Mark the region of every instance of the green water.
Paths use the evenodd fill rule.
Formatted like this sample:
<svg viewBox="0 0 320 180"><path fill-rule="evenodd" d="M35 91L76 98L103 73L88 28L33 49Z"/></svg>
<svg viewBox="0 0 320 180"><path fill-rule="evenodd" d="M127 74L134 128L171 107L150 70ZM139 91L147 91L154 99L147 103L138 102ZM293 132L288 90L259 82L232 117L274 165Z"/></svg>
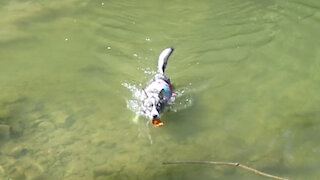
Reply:
<svg viewBox="0 0 320 180"><path fill-rule="evenodd" d="M248 0L160 1L130 1L116 0L86 1L73 0L41 1L1 0L0 8L0 179L24 180L57 179L100 179L188 180L235 179L267 179L235 167L200 165L162 165L162 161L181 160L202 160L239 162L262 171L292 179L318 179L320 175L320 33L320 4L318 0L276 1ZM165 126L158 128L132 123L135 113L128 109L127 102L132 99L132 93L122 84L127 83L133 85L145 84L152 76L149 72L155 69L157 58L161 50L169 45L176 48L168 63L167 72L176 88L183 95L176 99L178 110L164 114Z"/></svg>

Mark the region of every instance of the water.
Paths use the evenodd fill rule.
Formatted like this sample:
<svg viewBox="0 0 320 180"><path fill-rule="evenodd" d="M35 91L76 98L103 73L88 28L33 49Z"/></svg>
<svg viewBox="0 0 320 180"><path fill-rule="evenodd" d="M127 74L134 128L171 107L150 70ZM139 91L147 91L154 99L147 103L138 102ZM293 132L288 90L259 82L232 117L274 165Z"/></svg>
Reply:
<svg viewBox="0 0 320 180"><path fill-rule="evenodd" d="M201 165L162 165L162 161L179 160L203 160L239 162L272 174L294 179L319 179L320 162L320 122L320 82L320 34L320 3L315 0L301 1L238 1L137 1L81 1L77 0L53 1L16 1L1 0L0 8L0 179L24 180L49 179L189 179L266 179L255 174L233 167ZM163 115L166 126L159 128L134 123L135 112L127 108L127 102L134 99L132 93L123 83L141 88L152 76L160 50L168 46L174 46L175 50L168 63L167 72L176 88L182 95L174 102L181 106Z"/></svg>

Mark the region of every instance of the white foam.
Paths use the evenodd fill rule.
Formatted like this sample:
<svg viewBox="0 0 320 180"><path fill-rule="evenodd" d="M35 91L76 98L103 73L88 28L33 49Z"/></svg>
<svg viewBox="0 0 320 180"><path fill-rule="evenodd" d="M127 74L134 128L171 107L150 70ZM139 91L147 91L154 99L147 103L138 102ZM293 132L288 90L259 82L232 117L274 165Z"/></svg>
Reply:
<svg viewBox="0 0 320 180"><path fill-rule="evenodd" d="M174 94L175 94L170 100L167 107L169 111L173 111L176 112L187 108L191 106L193 101L193 100L190 94L190 90L187 88L183 88L175 90ZM134 112L136 114L140 115L144 115L142 111L141 110L141 104L140 100L143 95L141 89L136 87L141 87L141 84L132 84L125 82L121 84L132 92L132 96L130 99L126 100L127 106L127 108Z"/></svg>
<svg viewBox="0 0 320 180"><path fill-rule="evenodd" d="M146 119L144 114L141 108L142 105L141 98L143 95L140 87L141 87L141 84L133 84L126 82L125 82L121 84L132 92L132 96L130 98L126 100L128 110L129 109L136 114L135 115L132 120L133 124L137 124L139 133L138 137L143 137L143 138L147 137L151 145L153 142L149 129L149 127L150 121ZM169 111L171 111L176 112L187 108L191 106L193 101L188 88L182 88L175 91L173 96L168 103L168 107Z"/></svg>

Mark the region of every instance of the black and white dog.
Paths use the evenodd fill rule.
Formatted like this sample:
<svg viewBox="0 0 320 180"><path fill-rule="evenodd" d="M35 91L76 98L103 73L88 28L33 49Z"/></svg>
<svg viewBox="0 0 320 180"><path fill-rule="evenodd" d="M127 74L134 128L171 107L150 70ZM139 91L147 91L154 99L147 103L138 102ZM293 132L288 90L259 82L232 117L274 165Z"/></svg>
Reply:
<svg viewBox="0 0 320 180"><path fill-rule="evenodd" d="M170 84L170 80L164 73L167 63L169 57L173 51L174 50L172 47L168 47L161 52L158 59L158 67L156 75L151 79L144 89L142 89L142 98L141 96L142 105L141 109L144 115L146 115L151 121L154 126L160 126L164 124L160 119L160 113L162 113L165 107L174 95L172 88L172 85Z"/></svg>

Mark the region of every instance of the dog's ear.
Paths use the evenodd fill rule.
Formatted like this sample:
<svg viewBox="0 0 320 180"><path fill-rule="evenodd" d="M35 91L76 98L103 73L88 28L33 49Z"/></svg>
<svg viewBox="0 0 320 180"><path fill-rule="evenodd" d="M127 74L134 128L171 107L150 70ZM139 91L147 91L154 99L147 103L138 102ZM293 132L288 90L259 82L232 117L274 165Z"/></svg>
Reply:
<svg viewBox="0 0 320 180"><path fill-rule="evenodd" d="M142 89L140 93L141 95L142 100L143 99L147 99L148 97L148 96L144 89Z"/></svg>
<svg viewBox="0 0 320 180"><path fill-rule="evenodd" d="M162 89L159 94L160 95L158 95L160 100L163 100L165 96L165 91Z"/></svg>

